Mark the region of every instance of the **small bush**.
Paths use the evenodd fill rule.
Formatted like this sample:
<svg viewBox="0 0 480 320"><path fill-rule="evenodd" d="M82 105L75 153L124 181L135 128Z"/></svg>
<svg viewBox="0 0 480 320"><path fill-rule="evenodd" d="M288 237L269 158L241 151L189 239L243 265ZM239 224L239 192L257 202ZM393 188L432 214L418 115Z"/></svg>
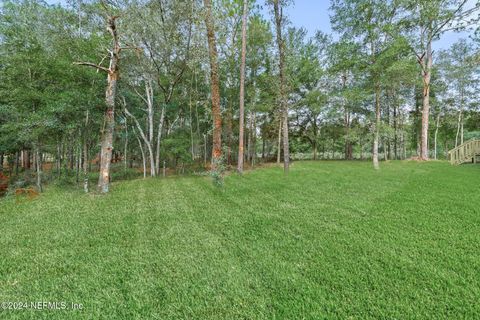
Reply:
<svg viewBox="0 0 480 320"><path fill-rule="evenodd" d="M137 178L142 174L140 173L139 173L137 169L132 168L128 168L126 169L122 168L117 171L112 171L111 174L111 179L112 181L125 180L129 180ZM98 175L97 173L97 177L98 179Z"/></svg>

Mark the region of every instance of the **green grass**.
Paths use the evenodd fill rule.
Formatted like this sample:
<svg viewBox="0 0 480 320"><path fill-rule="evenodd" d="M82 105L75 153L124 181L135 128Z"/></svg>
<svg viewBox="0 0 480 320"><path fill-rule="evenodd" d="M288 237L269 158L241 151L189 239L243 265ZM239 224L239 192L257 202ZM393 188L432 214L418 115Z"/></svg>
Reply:
<svg viewBox="0 0 480 320"><path fill-rule="evenodd" d="M200 177L136 180L114 184L110 195L104 196L85 195L76 191L50 189L38 199L17 204L13 198L0 200L0 301L64 301L84 304L83 310L51 311L14 310L0 311L1 319L85 319L322 319L428 319L479 319L480 313L480 166L468 165L455 167L443 162L420 163L410 162L383 163L379 172L373 170L370 163L354 162L296 162L286 178L280 168L260 169L240 176L230 175L223 190L214 187L209 179Z"/></svg>

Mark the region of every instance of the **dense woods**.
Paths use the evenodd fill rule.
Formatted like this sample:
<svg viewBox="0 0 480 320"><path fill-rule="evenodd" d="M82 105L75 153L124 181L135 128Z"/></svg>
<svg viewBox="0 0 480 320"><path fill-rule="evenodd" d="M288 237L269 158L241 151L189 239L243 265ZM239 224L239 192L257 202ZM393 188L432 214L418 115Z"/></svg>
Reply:
<svg viewBox="0 0 480 320"><path fill-rule="evenodd" d="M480 137L479 80L480 55L479 3L461 0L332 0L330 12L333 34L318 31L312 38L305 29L294 28L286 13L293 1L279 0L258 1L224 0L185 1L163 0L69 1L54 5L39 1L6 0L0 8L0 169L14 187L35 184L40 192L44 183L82 185L87 192L98 179L98 192L108 192L110 181L139 175L148 176L208 172L220 182L225 170L243 171L260 163L283 161L286 174L291 159L323 159L370 160L378 170L382 161L416 157L421 160L446 159L448 150L474 137ZM434 50L434 45L445 33L472 29L471 36L460 39L448 49Z"/></svg>

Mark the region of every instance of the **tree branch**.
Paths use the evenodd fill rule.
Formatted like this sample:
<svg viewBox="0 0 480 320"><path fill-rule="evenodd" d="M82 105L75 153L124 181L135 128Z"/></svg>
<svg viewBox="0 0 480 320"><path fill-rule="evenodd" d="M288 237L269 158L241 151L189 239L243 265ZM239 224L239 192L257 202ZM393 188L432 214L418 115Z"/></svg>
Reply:
<svg viewBox="0 0 480 320"><path fill-rule="evenodd" d="M125 105L124 107L124 111L126 115L134 120L136 126L142 138L147 145L150 145L150 142L145 135L141 126L139 122L136 117L131 114L126 107Z"/></svg>
<svg viewBox="0 0 480 320"><path fill-rule="evenodd" d="M101 70L107 73L110 73L110 71L109 69L93 63L87 62L75 62L72 64L76 65L80 65L89 66L97 69L98 70L96 71Z"/></svg>
<svg viewBox="0 0 480 320"><path fill-rule="evenodd" d="M458 13L462 10L463 6L467 3L467 0L463 0L463 1L456 10L452 13L451 17L448 18L441 24L432 31L429 41L431 41L435 36L441 32L442 32L442 29L450 22L456 18L457 13Z"/></svg>

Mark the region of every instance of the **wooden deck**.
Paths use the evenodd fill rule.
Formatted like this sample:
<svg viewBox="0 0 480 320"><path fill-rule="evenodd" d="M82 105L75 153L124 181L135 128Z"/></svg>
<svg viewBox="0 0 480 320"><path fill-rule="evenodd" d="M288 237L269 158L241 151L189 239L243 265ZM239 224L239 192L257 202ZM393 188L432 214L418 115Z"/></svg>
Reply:
<svg viewBox="0 0 480 320"><path fill-rule="evenodd" d="M453 149L449 151L450 164L457 165L465 163L476 163L478 159L476 158L480 156L480 139L472 139Z"/></svg>

